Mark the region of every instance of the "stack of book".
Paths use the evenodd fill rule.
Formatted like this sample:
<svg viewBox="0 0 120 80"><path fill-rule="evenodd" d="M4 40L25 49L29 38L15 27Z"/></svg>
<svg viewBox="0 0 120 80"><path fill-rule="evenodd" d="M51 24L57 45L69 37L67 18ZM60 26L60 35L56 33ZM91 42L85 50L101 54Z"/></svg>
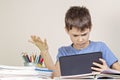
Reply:
<svg viewBox="0 0 120 80"><path fill-rule="evenodd" d="M32 77L36 78L49 79L52 77L52 72L54 71L50 70L49 70L46 68L33 67L27 66L12 66L0 65L0 78L4 78L15 77L29 77L34 78Z"/></svg>

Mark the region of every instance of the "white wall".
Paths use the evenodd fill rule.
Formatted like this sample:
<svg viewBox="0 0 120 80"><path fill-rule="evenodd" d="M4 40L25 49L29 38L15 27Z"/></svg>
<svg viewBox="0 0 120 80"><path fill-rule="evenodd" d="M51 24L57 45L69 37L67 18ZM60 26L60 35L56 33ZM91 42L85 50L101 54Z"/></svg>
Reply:
<svg viewBox="0 0 120 80"><path fill-rule="evenodd" d="M119 6L120 0L0 0L0 64L11 65L23 65L23 60L21 56L21 52L26 52L30 54L35 53L39 54L39 51L37 47L27 41L30 39L30 35L34 34L39 36L43 39L46 38L48 42L49 48L50 53L54 61L55 62L58 48L63 45L67 45L71 43L71 42L64 30L64 16L66 12L66 11L70 6L77 5L82 5L87 7L90 11L92 17L93 27L93 31L92 31L90 39L93 40L98 41L104 41L120 60L120 48L119 50L120 45L119 41L120 41L119 35L120 25L120 11Z"/></svg>

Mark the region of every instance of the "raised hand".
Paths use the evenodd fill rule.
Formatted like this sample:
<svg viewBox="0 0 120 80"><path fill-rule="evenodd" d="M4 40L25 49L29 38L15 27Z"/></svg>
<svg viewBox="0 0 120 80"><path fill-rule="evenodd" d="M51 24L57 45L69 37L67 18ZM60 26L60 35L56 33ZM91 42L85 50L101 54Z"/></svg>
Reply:
<svg viewBox="0 0 120 80"><path fill-rule="evenodd" d="M40 37L33 35L31 36L31 40L28 41L34 44L39 48L41 52L44 52L48 50L48 47L46 39L45 38L43 42L40 38Z"/></svg>

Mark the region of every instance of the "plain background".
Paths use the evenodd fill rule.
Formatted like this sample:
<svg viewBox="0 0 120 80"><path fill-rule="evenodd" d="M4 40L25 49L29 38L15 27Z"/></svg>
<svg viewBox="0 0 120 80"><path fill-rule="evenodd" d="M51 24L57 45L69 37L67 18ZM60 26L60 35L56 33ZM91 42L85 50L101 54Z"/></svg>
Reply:
<svg viewBox="0 0 120 80"><path fill-rule="evenodd" d="M105 42L114 53L119 60L120 58L120 40L119 36L120 32L120 4L119 6L120 0L0 0L0 64L5 65L23 65L24 61L22 58L22 54L20 53L24 52L28 53L30 55L33 53L38 54L40 53L39 49L34 45L28 42L28 39L29 41L31 35L36 35L40 36L42 40L46 37L49 47L49 51L54 62L56 61L56 57L58 48L65 45L70 45L71 43L70 39L69 38L64 29L65 26L64 21L65 14L67 10L68 10L70 6L86 6L90 11L92 19L92 24L93 24L91 33L90 40L97 41L101 41Z"/></svg>

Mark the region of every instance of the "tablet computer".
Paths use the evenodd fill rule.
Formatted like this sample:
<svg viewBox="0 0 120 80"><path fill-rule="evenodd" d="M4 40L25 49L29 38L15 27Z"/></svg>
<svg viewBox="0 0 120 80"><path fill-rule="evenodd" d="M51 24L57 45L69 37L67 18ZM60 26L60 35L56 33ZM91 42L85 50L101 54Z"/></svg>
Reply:
<svg viewBox="0 0 120 80"><path fill-rule="evenodd" d="M63 56L59 58L60 66L61 76L65 76L76 75L90 73L92 73L91 67L94 65L91 63L96 62L101 64L101 61L100 63L99 58L102 58L102 53L100 52L92 52L90 53L86 53L74 55L67 56Z"/></svg>

